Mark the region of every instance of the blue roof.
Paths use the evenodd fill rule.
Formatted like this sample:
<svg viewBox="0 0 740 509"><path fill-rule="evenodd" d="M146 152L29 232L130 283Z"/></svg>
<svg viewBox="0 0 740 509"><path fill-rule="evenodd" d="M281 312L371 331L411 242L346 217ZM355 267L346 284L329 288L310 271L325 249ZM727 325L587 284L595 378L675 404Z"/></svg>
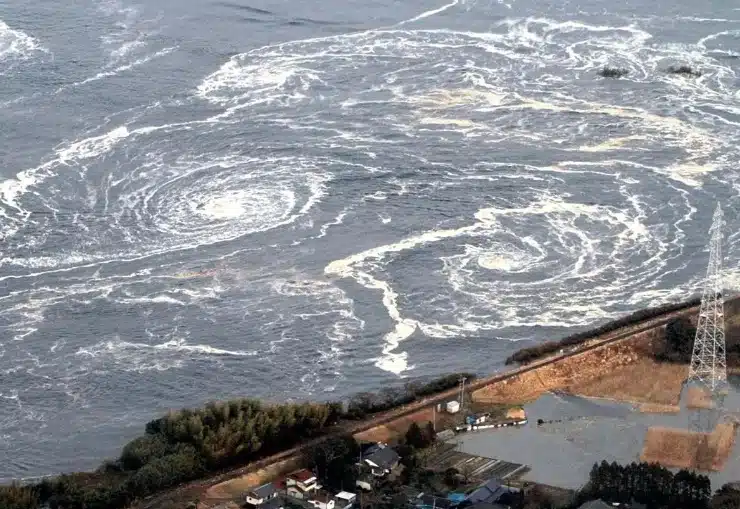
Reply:
<svg viewBox="0 0 740 509"><path fill-rule="evenodd" d="M449 493L447 498L452 501L455 502L461 502L465 500L467 496L463 493L459 492L451 492L453 493Z"/></svg>

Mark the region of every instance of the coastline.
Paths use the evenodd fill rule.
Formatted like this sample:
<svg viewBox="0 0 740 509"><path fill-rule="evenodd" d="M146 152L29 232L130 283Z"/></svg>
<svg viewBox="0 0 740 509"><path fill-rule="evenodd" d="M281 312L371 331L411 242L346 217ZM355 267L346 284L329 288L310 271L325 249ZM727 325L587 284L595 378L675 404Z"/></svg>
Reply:
<svg viewBox="0 0 740 509"><path fill-rule="evenodd" d="M154 492L144 501L133 501L126 507L154 509L165 499L187 499L225 481L249 475L279 464L294 466L307 449L330 436L345 434L357 435L377 427L391 424L415 414L424 415L424 411L440 403L459 397L459 388L455 386L381 412L375 413L357 421L343 421L328 428L317 437L301 441L294 446L267 456L237 466L208 471L192 480L187 480L173 487ZM481 399L481 394L494 390L510 396L504 403L520 403L527 397L518 390L515 397L511 395L513 382L544 370L552 370L586 358L597 356L602 359L610 359L602 353L616 349L624 349L624 344L644 342L645 338L651 338L671 320L680 317L690 317L698 313L698 306L690 302L671 306L679 309L652 316L629 324L616 327L605 324L593 329L590 335L586 332L578 334L582 337L578 344L554 355L549 355L522 366L476 379L466 386L466 393L472 394L474 399ZM598 363L602 372L594 371L588 380L601 379L604 371L609 372L614 366L608 361ZM536 397L544 391L563 387L555 384L541 384L530 397ZM71 473L67 477L83 477L89 479L102 474L98 473ZM641 403L656 403L648 398ZM733 302L740 302L740 298L735 297ZM614 321L624 323L624 318ZM671 405L672 401L661 401ZM739 372L740 368L733 368Z"/></svg>

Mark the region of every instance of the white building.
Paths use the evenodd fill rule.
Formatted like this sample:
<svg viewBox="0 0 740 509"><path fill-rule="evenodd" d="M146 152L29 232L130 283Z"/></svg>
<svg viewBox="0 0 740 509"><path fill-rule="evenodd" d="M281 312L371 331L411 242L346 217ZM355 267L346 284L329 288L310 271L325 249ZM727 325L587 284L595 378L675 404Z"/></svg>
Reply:
<svg viewBox="0 0 740 509"><path fill-rule="evenodd" d="M254 507L258 507L262 506L271 500L277 497L278 493L273 483L268 483L253 489L246 493L245 499L248 505Z"/></svg>
<svg viewBox="0 0 740 509"><path fill-rule="evenodd" d="M287 494L294 498L305 500L310 499L321 487L318 483L318 479L314 473L306 469L302 469L288 474L285 481Z"/></svg>
<svg viewBox="0 0 740 509"><path fill-rule="evenodd" d="M330 495L323 493L319 494L313 495L311 499L306 502L312 506L317 509L335 509L335 501Z"/></svg>
<svg viewBox="0 0 740 509"><path fill-rule="evenodd" d="M355 502L357 498L356 494L344 491L341 491L335 495L336 507L338 509L348 509L352 507Z"/></svg>

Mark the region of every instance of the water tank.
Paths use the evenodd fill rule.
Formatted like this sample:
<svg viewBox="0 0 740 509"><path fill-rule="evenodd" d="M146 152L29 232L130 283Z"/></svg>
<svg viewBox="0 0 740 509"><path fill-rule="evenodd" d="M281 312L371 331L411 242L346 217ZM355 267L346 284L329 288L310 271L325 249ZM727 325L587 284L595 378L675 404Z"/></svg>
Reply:
<svg viewBox="0 0 740 509"><path fill-rule="evenodd" d="M460 406L459 402L455 401L449 401L446 405L446 409L448 413L452 414L456 413L460 410Z"/></svg>

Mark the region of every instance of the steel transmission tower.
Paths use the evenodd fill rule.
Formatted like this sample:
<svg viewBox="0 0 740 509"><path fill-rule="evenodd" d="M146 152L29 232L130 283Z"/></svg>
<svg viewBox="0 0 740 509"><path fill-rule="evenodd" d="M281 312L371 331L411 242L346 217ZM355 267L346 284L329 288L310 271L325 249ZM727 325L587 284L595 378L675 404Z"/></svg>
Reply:
<svg viewBox="0 0 740 509"><path fill-rule="evenodd" d="M697 385L706 390L713 399L725 389L727 384L725 340L723 299L722 259L723 213L719 202L714 213L712 225L710 229L709 261L703 293L689 372L688 383Z"/></svg>

